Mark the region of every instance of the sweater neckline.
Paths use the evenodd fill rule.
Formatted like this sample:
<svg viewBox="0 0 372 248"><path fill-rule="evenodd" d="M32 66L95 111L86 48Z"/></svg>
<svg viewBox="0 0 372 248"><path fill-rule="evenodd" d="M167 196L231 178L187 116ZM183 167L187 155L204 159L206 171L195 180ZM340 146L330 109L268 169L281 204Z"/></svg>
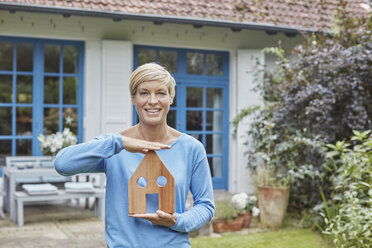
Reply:
<svg viewBox="0 0 372 248"><path fill-rule="evenodd" d="M185 137L185 133L181 133L177 139L175 140L170 144L169 144L171 147L175 145L184 135Z"/></svg>

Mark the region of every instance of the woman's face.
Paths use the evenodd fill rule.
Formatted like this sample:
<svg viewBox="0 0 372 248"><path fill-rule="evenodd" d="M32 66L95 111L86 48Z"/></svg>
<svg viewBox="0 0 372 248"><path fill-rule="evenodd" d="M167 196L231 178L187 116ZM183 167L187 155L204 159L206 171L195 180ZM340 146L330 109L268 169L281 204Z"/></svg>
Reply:
<svg viewBox="0 0 372 248"><path fill-rule="evenodd" d="M166 117L169 111L170 105L172 104L173 100L169 93L168 88L161 82L155 81L151 81L142 83L138 86L136 94L132 99L133 104L136 106L137 113L139 117L139 122L148 125L158 125L166 123Z"/></svg>

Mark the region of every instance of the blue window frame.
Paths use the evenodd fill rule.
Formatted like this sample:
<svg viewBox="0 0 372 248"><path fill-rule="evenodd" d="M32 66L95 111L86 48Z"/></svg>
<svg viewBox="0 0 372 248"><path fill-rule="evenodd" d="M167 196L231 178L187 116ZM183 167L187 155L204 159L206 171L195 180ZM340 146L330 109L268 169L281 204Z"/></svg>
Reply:
<svg viewBox="0 0 372 248"><path fill-rule="evenodd" d="M84 42L43 39L4 37L0 36L0 138L0 157L22 155L42 155L37 137L41 134L48 134L62 131L64 127L69 127L77 137L80 142L83 138L82 125L83 107L83 62Z"/></svg>
<svg viewBox="0 0 372 248"><path fill-rule="evenodd" d="M215 189L228 189L228 157L229 103L228 99L229 91L229 56L228 52L157 47L136 45L134 48L134 69L140 65L149 62L155 62L164 66L171 72L177 83L176 90L176 97L170 109L167 120L169 125L182 132L188 133L198 139L205 147L212 175L213 185ZM134 108L133 114L134 125L139 121Z"/></svg>

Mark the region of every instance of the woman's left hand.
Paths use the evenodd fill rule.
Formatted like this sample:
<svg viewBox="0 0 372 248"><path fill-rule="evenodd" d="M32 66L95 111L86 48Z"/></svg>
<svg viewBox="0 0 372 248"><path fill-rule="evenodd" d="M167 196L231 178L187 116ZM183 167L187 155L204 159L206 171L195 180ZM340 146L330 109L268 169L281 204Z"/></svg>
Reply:
<svg viewBox="0 0 372 248"><path fill-rule="evenodd" d="M157 210L156 213L139 214L135 214L129 215L131 217L135 217L144 219L150 221L154 224L159 225L170 227L174 225L176 222L177 218L175 214L169 214L164 212L160 210Z"/></svg>

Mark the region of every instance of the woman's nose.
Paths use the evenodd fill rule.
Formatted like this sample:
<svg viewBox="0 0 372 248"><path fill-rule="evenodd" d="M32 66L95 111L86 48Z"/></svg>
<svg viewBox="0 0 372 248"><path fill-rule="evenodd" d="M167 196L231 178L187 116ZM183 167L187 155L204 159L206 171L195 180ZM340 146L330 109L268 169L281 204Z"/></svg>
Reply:
<svg viewBox="0 0 372 248"><path fill-rule="evenodd" d="M149 103L157 103L158 100L155 94L150 94Z"/></svg>

